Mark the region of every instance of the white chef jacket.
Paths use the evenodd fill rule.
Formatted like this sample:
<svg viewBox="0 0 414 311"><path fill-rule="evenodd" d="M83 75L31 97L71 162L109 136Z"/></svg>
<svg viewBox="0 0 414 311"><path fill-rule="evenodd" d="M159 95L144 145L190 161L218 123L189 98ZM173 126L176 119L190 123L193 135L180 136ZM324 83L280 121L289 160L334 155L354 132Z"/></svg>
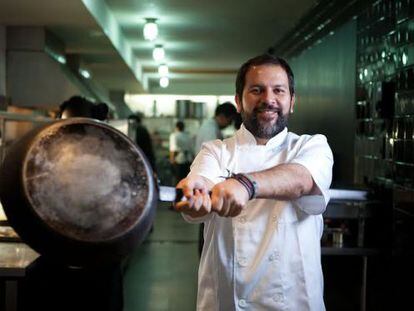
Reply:
<svg viewBox="0 0 414 311"><path fill-rule="evenodd" d="M193 159L193 140L189 133L182 131L176 131L171 133L169 139L169 151L177 153L174 161L178 164L190 163Z"/></svg>
<svg viewBox="0 0 414 311"><path fill-rule="evenodd" d="M199 268L197 310L290 310L294 311L311 310L325 310L323 299L323 278L321 264L320 239L323 232L323 222L322 215L329 200L328 190L331 182L333 157L324 135L299 135L284 130L268 141L267 145L257 145L254 137L243 125L234 136L223 141L217 140L205 144L193 163L190 174L197 174L207 178L215 184L223 180L222 176L228 176L228 172L239 173L246 173L264 170L282 163L297 163L306 166L323 195L304 196L294 201L284 201L269 199L254 199L248 202L246 208L239 216L232 218L221 217L214 213L195 219L183 214L186 220L193 223L205 222L204 235L205 240Z"/></svg>
<svg viewBox="0 0 414 311"><path fill-rule="evenodd" d="M202 124L200 128L198 129L196 137L196 141L194 151L196 155L201 149L202 144L205 142L217 139L222 139L223 137L220 129L215 119L206 119Z"/></svg>

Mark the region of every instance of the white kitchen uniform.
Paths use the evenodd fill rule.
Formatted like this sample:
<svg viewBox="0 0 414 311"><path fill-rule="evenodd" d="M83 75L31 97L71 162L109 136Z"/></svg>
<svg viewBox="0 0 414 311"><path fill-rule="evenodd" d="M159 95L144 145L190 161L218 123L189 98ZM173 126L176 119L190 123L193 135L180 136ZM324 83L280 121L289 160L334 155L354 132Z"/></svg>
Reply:
<svg viewBox="0 0 414 311"><path fill-rule="evenodd" d="M193 159L193 140L189 133L184 131L176 131L171 133L169 139L169 151L176 153L175 160L177 164L191 163Z"/></svg>
<svg viewBox="0 0 414 311"><path fill-rule="evenodd" d="M321 265L320 239L323 232L323 222L322 215L329 200L328 191L331 181L333 160L332 153L324 135L305 135L299 136L285 129L265 145L257 145L254 137L243 125L233 137L223 141L217 140L205 144L193 163L190 174L205 176L215 184L223 180L222 176L228 176L229 172L234 173L246 173L264 170L282 163L299 163L307 168L323 195L305 196L293 201L281 201L269 199L254 199L248 202L242 214L234 218L219 217L215 212L201 218L193 219L183 214L186 220L193 223L205 222L204 235L205 241L200 263L197 306L197 310L267 310L325 310L323 299L323 278Z"/></svg>
<svg viewBox="0 0 414 311"><path fill-rule="evenodd" d="M206 119L202 124L198 130L197 133L196 137L196 141L194 149L194 153L197 154L201 149L202 144L205 142L217 139L222 139L223 137L220 129L215 119Z"/></svg>

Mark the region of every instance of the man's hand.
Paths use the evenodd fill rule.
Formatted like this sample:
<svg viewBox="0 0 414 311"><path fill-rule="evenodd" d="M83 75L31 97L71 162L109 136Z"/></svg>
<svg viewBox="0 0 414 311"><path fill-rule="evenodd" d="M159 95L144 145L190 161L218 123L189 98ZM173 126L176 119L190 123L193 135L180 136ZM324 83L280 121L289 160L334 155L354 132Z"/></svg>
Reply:
<svg viewBox="0 0 414 311"><path fill-rule="evenodd" d="M209 182L204 178L200 176L190 176L183 179L177 184L177 188L181 188L186 199L175 204L174 206L175 210L186 214L191 217L196 218L201 217L211 212L211 200L209 194L208 188Z"/></svg>
<svg viewBox="0 0 414 311"><path fill-rule="evenodd" d="M219 216L226 217L236 217L241 213L249 199L249 194L246 188L238 181L231 178L217 184L213 187L210 195L208 189L209 181L201 176L189 176L178 183L176 188L181 188L186 199L175 204L175 210L182 212L194 218L202 217L211 212L216 212Z"/></svg>
<svg viewBox="0 0 414 311"><path fill-rule="evenodd" d="M212 188L211 201L211 210L218 213L218 215L225 217L236 217L241 213L249 199L249 194L246 188L238 181L234 179L230 178L226 180L217 184Z"/></svg>

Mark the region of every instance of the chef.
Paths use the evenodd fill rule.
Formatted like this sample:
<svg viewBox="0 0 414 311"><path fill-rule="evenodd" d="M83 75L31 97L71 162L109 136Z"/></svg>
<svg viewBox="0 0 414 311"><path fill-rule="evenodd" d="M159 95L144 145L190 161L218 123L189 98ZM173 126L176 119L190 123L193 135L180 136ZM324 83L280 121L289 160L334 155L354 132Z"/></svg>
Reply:
<svg viewBox="0 0 414 311"><path fill-rule="evenodd" d="M332 153L324 135L297 135L287 130L289 114L293 112L295 101L294 76L290 67L283 59L265 54L248 60L239 70L236 82L236 102L243 121L241 128L231 138L205 143L193 163L189 176L178 183L177 188L182 188L186 199L176 204L175 208L182 213L184 218L191 223L204 223L204 243L199 270L197 310L324 310L320 241L323 230L322 214L329 200L328 191L331 182L333 161Z"/></svg>

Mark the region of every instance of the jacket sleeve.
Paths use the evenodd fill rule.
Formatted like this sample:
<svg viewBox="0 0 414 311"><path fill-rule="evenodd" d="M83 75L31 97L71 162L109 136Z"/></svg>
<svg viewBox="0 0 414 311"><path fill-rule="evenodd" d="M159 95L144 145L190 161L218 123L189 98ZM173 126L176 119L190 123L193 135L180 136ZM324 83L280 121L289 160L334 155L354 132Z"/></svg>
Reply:
<svg viewBox="0 0 414 311"><path fill-rule="evenodd" d="M307 195L293 201L294 204L301 210L308 214L318 215L324 212L329 201L329 189L332 179L333 156L330 148L324 135L314 135L304 142L303 143L298 152L291 162L299 164L305 167L310 173L316 185L319 189L322 195Z"/></svg>

